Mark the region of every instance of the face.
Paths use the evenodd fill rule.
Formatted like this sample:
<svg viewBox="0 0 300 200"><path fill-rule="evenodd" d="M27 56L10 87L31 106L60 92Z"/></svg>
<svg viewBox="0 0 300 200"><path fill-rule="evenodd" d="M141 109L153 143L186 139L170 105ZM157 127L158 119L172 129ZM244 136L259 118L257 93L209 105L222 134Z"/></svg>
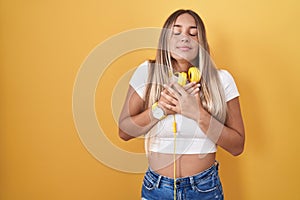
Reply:
<svg viewBox="0 0 300 200"><path fill-rule="evenodd" d="M186 13L181 15L176 19L176 20L172 28L172 33L170 41L170 49L172 58L180 62L184 61L191 62L197 57L198 51L198 31L196 23L194 19L190 14Z"/></svg>

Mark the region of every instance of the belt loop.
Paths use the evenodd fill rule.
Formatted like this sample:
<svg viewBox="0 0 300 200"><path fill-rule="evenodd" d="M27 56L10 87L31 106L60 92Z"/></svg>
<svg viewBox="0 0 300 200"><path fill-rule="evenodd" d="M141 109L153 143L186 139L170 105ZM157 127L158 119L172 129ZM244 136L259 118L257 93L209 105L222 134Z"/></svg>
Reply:
<svg viewBox="0 0 300 200"><path fill-rule="evenodd" d="M159 188L159 186L161 179L162 176L160 174L158 178L157 177L156 188Z"/></svg>
<svg viewBox="0 0 300 200"><path fill-rule="evenodd" d="M192 176L190 176L189 179L190 179L190 183L193 189L195 189L194 177Z"/></svg>
<svg viewBox="0 0 300 200"><path fill-rule="evenodd" d="M220 169L219 168L219 163L216 159L215 162L216 170Z"/></svg>

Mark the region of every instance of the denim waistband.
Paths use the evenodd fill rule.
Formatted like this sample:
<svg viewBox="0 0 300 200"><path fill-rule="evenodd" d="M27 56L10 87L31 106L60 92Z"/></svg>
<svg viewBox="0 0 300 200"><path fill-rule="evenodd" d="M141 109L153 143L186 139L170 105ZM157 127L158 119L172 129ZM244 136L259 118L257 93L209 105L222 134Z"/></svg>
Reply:
<svg viewBox="0 0 300 200"><path fill-rule="evenodd" d="M218 175L219 163L220 162L216 161L215 162L212 166L205 170L199 173L192 176L191 176L176 178L176 187L178 188L182 187L191 186L193 187L194 184L200 181L205 179L213 174ZM149 167L145 175L149 177L151 180L151 181L157 188L161 186L173 188L174 186L174 179L169 177L164 176L159 174L154 171Z"/></svg>

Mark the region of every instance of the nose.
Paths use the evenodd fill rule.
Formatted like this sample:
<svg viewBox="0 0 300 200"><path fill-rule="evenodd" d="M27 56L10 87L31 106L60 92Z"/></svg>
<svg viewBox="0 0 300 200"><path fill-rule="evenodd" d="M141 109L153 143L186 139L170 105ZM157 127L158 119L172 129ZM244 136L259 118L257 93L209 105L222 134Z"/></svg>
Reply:
<svg viewBox="0 0 300 200"><path fill-rule="evenodd" d="M181 40L181 42L189 42L190 40L190 39L187 35L183 34Z"/></svg>

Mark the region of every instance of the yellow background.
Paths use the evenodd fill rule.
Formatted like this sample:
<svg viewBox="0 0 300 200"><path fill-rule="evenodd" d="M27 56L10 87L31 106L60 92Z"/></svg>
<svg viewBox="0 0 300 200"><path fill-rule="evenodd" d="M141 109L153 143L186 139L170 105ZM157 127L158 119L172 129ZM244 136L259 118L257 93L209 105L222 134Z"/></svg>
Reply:
<svg viewBox="0 0 300 200"><path fill-rule="evenodd" d="M119 1L115 0L105 1L88 0L84 1L59 0L47 1L9 1L0 0L0 67L0 95L0 200L34 199L53 200L84 199L88 200L101 199L139 199L143 175L126 173L114 170L102 164L89 153L80 140L73 121L72 110L72 91L76 76L81 64L94 47L111 36L130 29L150 26L161 27L165 19L177 8L191 8L201 15L205 23L213 57L218 67L228 69L234 76L241 95L240 100L246 128L246 142L245 151L240 157L234 157L219 148L218 159L221 164L220 172L226 199L232 200L281 199L299 199L300 163L298 153L300 152L299 115L300 107L299 82L300 66L299 53L300 17L298 0L276 1L258 1L174 0L170 1L160 0L149 1L137 0ZM111 90L121 76L148 58L153 58L154 52L150 50L131 52L121 57L112 64L110 69L115 71L115 76L105 75L99 83L96 95L96 108L99 119L105 118L105 133L113 143L124 149L134 152L143 152L142 140L123 142L118 138L116 124L106 103L111 101Z"/></svg>

